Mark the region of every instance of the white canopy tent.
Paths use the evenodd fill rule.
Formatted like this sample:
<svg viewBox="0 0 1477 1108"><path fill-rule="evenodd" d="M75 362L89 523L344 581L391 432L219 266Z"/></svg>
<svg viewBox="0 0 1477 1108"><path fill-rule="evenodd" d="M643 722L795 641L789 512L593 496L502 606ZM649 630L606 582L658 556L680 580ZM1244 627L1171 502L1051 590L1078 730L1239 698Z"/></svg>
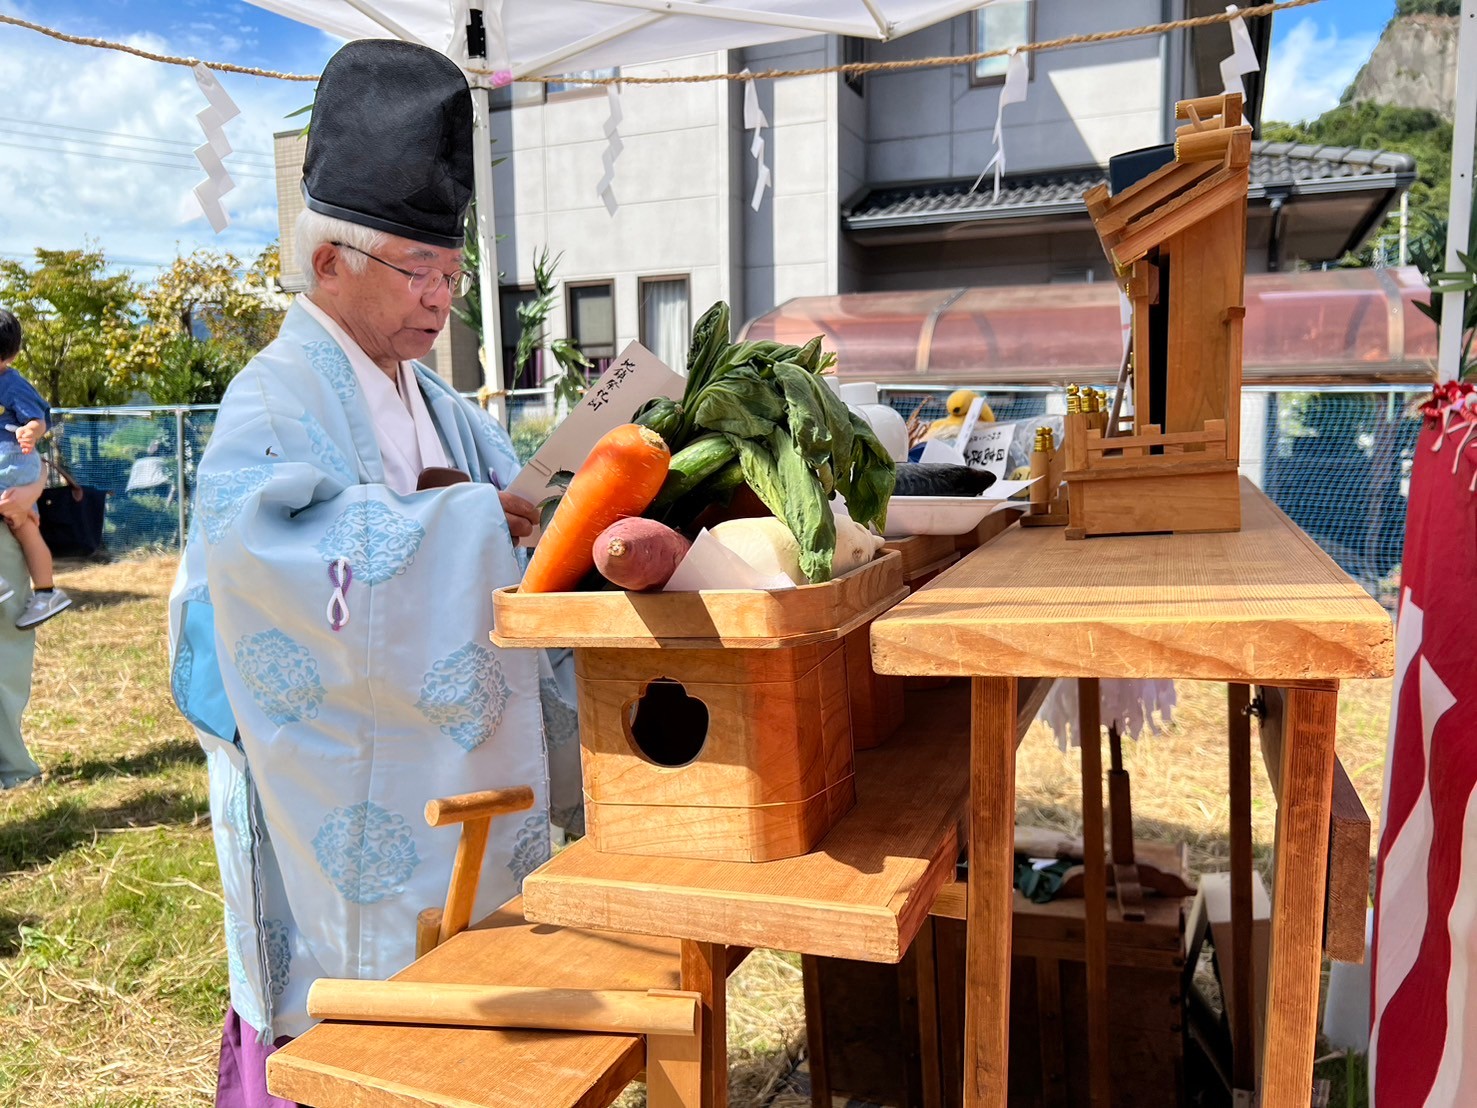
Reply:
<svg viewBox="0 0 1477 1108"><path fill-rule="evenodd" d="M515 78L631 65L829 33L885 42L998 0L248 0L259 7L346 38L395 37L432 46L470 70L506 67ZM487 78L475 78L478 229L480 242L484 377L493 394L491 409L500 420L505 417L496 288L496 261ZM1477 122L1477 0L1462 0L1454 150L1465 153L1453 159L1447 269L1459 269L1456 251L1467 243L1473 191L1472 153ZM1439 362L1440 379L1451 380L1459 374L1464 295L1448 291ZM466 32L474 10L481 13L490 38L489 57L468 57Z"/></svg>
<svg viewBox="0 0 1477 1108"><path fill-rule="evenodd" d="M394 37L436 48L469 70L508 69L514 78L630 65L769 43L819 34L835 34L886 41L985 5L993 0L249 0L259 7L345 38ZM492 394L489 410L502 422L506 415L496 279L497 272L487 78L475 78L475 152L484 379ZM482 13L489 40L488 57L469 57L467 29L474 10Z"/></svg>

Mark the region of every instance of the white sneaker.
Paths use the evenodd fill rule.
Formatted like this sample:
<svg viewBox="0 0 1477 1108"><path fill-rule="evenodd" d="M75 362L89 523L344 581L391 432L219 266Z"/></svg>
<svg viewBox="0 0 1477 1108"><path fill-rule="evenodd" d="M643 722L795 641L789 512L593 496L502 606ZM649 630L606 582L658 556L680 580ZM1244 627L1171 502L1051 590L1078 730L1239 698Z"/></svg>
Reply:
<svg viewBox="0 0 1477 1108"><path fill-rule="evenodd" d="M9 599L14 595L14 590L7 580L0 576L0 604Z"/></svg>
<svg viewBox="0 0 1477 1108"><path fill-rule="evenodd" d="M69 596L59 587L46 591L33 593L25 609L15 625L19 629L27 629L37 626L71 606L72 602Z"/></svg>

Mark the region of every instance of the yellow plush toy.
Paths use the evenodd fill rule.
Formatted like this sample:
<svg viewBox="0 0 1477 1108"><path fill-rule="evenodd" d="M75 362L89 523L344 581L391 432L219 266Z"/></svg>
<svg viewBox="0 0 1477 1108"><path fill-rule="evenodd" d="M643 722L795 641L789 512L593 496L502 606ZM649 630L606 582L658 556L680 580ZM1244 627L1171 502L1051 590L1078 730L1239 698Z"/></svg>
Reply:
<svg viewBox="0 0 1477 1108"><path fill-rule="evenodd" d="M924 437L925 440L936 438L956 438L972 403L978 398L978 394L968 389L958 389L948 397L946 404L948 415L931 423ZM979 415L979 422L995 422L995 416L988 404L983 403Z"/></svg>

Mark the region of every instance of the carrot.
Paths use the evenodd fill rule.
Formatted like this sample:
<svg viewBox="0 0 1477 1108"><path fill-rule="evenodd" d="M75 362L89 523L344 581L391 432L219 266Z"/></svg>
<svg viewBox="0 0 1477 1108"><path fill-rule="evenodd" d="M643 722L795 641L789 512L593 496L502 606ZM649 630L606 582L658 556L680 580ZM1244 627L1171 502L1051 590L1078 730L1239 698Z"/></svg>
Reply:
<svg viewBox="0 0 1477 1108"><path fill-rule="evenodd" d="M594 566L593 543L600 532L619 519L642 514L655 497L667 476L670 451L658 433L635 424L624 424L607 433L596 444L575 475L536 547L519 591L535 593L571 591Z"/></svg>
<svg viewBox="0 0 1477 1108"><path fill-rule="evenodd" d="M668 582L690 547L688 540L669 527L653 520L641 518L628 518L617 521L602 531L593 544L592 552L596 567L605 578L623 589L638 591L660 589Z"/></svg>

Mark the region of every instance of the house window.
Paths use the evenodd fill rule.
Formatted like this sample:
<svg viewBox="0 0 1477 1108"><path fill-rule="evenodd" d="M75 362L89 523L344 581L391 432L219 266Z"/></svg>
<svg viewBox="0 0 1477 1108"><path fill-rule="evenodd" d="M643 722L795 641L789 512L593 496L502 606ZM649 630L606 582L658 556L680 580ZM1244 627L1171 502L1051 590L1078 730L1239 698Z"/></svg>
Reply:
<svg viewBox="0 0 1477 1108"><path fill-rule="evenodd" d="M640 283L640 342L667 366L680 371L684 368L686 355L690 342L690 302L688 277L643 278Z"/></svg>
<svg viewBox="0 0 1477 1108"><path fill-rule="evenodd" d="M1032 42L1034 7L1032 0L1001 0L974 12L973 39L973 53L1008 49ZM1003 83L1009 58L1004 56L976 60L971 75L971 84L982 85ZM1028 53L1027 60L1029 66L1032 59Z"/></svg>
<svg viewBox="0 0 1477 1108"><path fill-rule="evenodd" d="M604 94L605 86L579 83L573 78L600 79L618 78L620 72L618 67L611 68L585 70L559 75L558 79L551 80L544 86L550 98L577 95Z"/></svg>
<svg viewBox="0 0 1477 1108"><path fill-rule="evenodd" d="M566 285L569 336L592 363L591 376L597 376L605 370L615 355L616 333L614 314L613 286L611 282Z"/></svg>
<svg viewBox="0 0 1477 1108"><path fill-rule="evenodd" d="M516 369L516 353L522 330L517 314L519 307L537 299L536 289L505 285L499 289L500 334L505 379L512 382L508 387L516 389L539 388L544 382L544 349L536 348L521 372Z"/></svg>

